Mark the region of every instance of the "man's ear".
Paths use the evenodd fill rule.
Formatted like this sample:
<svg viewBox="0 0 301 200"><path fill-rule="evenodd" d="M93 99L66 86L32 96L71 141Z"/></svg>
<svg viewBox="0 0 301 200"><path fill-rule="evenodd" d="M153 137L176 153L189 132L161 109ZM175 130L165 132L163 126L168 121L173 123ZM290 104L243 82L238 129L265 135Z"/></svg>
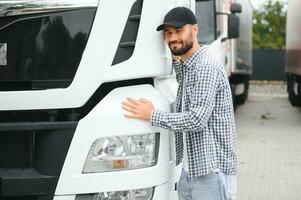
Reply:
<svg viewBox="0 0 301 200"><path fill-rule="evenodd" d="M198 24L194 24L193 27L193 29L196 35L197 35L199 28Z"/></svg>

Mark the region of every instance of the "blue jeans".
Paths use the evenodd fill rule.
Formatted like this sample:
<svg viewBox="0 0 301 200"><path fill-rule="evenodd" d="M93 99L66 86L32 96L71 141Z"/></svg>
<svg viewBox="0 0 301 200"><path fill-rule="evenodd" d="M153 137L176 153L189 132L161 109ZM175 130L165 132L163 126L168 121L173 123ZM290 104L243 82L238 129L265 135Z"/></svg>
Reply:
<svg viewBox="0 0 301 200"><path fill-rule="evenodd" d="M227 200L236 200L237 196L237 175L229 175L222 173L224 175L225 179L227 194Z"/></svg>
<svg viewBox="0 0 301 200"><path fill-rule="evenodd" d="M187 174L183 169L182 172L178 185L178 192L179 200L227 200L226 193L225 175L221 172L211 173L207 175L201 176L196 179L190 179Z"/></svg>

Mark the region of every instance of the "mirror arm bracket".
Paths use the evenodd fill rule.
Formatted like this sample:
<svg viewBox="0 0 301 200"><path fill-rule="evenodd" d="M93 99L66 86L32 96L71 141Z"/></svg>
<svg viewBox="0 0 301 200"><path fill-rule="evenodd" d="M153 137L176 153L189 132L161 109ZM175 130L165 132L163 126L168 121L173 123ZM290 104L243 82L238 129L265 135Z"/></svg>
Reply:
<svg viewBox="0 0 301 200"><path fill-rule="evenodd" d="M232 14L221 12L216 12L217 15L227 15L228 16Z"/></svg>

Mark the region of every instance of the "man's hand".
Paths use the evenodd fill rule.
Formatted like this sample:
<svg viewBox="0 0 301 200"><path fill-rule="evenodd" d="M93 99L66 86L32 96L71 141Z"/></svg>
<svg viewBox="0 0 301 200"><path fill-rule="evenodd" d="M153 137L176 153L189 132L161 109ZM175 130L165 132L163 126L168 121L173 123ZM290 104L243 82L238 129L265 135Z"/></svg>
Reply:
<svg viewBox="0 0 301 200"><path fill-rule="evenodd" d="M150 121L151 114L154 109L152 102L146 99L141 98L137 100L129 97L124 101L122 103L122 109L130 113L131 114L125 114L125 117L131 118L142 119L140 120Z"/></svg>

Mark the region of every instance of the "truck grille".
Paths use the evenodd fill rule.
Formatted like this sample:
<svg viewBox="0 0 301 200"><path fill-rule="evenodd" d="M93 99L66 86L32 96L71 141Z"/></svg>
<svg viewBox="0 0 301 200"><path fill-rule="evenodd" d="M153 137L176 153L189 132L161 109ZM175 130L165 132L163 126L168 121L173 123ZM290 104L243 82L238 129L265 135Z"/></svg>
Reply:
<svg viewBox="0 0 301 200"><path fill-rule="evenodd" d="M61 172L77 123L78 122L21 122L17 123L0 123L0 199L16 199L22 197L31 197L32 200L41 198L42 197L50 197L54 195L55 190L59 176Z"/></svg>

